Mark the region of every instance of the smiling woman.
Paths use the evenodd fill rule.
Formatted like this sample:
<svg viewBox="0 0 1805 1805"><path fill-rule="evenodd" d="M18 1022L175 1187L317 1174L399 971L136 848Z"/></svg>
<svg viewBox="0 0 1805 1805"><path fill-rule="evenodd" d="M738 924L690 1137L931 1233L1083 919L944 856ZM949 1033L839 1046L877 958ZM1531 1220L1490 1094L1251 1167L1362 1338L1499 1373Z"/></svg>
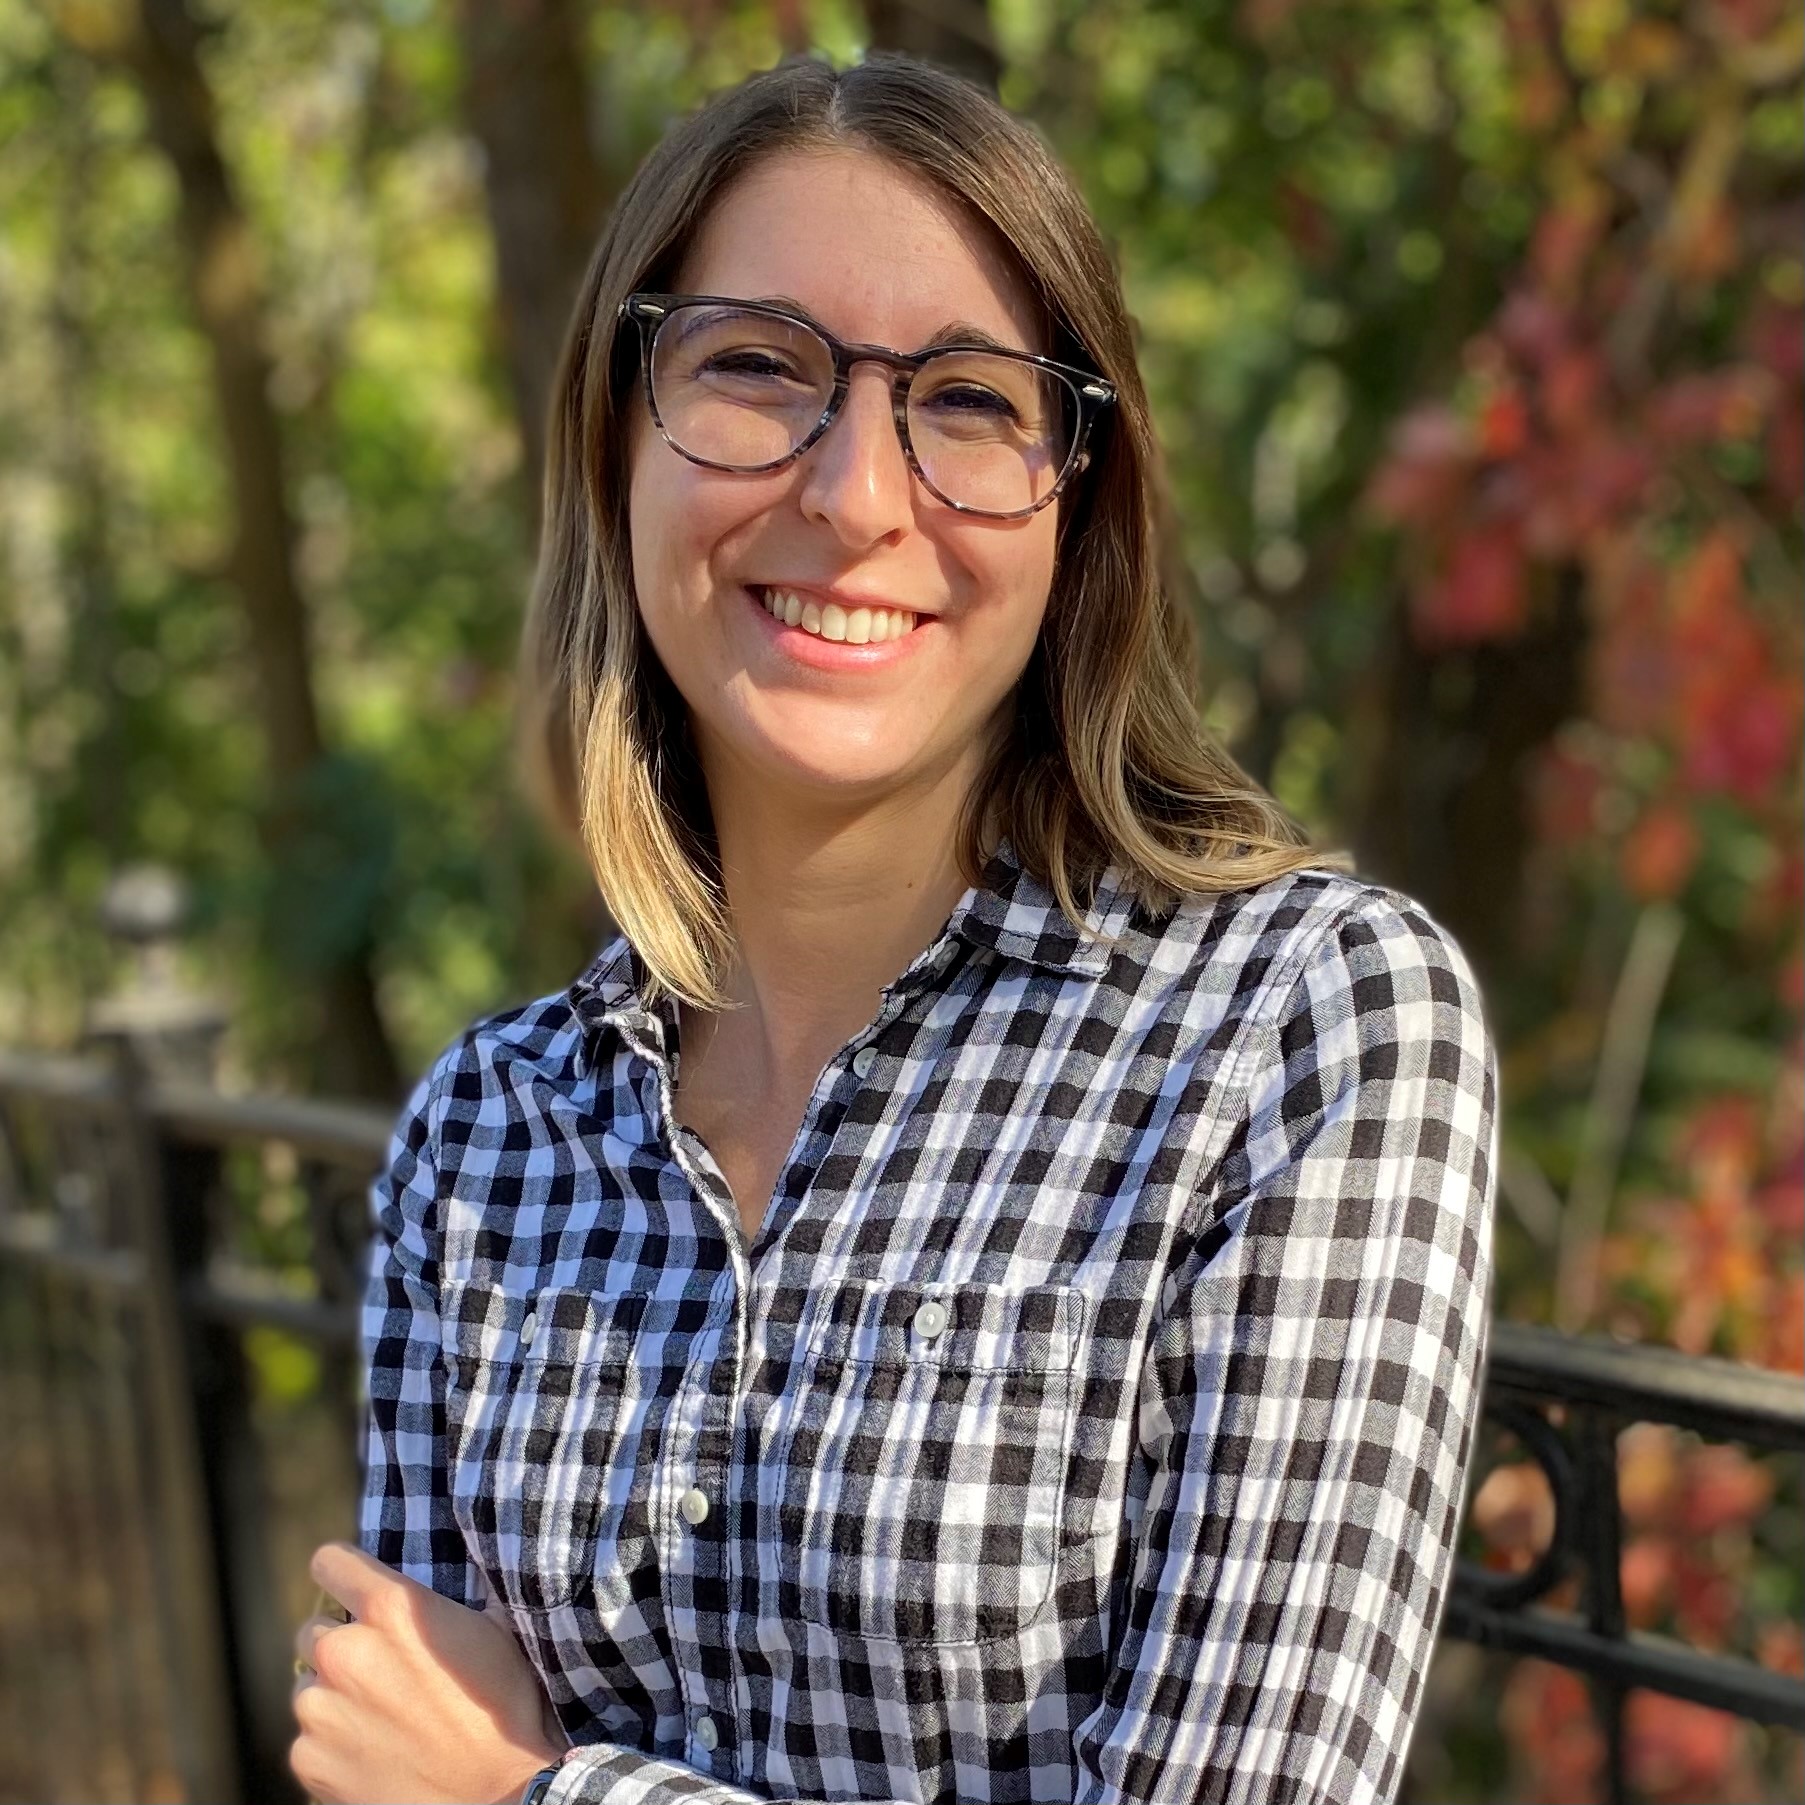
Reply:
<svg viewBox="0 0 1805 1805"><path fill-rule="evenodd" d="M1120 290L1094 222L1037 135L974 87L915 61L886 56L842 72L800 59L749 80L673 128L619 201L579 298L553 408L544 548L525 641L526 739L622 930L567 989L474 1022L419 1081L371 1196L376 1230L363 1320L371 1411L359 1550L323 1551L315 1569L359 1620L305 1628L294 1769L321 1799L1089 1801L1173 1800L1379 1805L1395 1796L1451 1569L1484 1352L1497 1143L1495 1054L1468 962L1421 906L1316 850L1199 726L1188 628L1159 579L1156 453Z"/></svg>

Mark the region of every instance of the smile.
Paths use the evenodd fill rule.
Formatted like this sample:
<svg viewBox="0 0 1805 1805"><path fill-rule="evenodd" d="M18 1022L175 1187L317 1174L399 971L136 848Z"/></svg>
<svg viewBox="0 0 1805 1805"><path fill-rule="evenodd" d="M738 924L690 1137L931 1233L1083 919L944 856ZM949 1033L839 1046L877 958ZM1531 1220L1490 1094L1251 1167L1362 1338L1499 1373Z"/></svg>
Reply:
<svg viewBox="0 0 1805 1805"><path fill-rule="evenodd" d="M888 608L847 608L782 586L745 586L742 591L770 638L774 651L789 662L819 671L846 673L873 672L916 658L925 643L936 639L942 624L931 614Z"/></svg>
<svg viewBox="0 0 1805 1805"><path fill-rule="evenodd" d="M857 645L899 639L915 629L918 617L914 612L896 609L859 607L849 611L832 602L823 604L781 587L753 591L773 618L822 639Z"/></svg>

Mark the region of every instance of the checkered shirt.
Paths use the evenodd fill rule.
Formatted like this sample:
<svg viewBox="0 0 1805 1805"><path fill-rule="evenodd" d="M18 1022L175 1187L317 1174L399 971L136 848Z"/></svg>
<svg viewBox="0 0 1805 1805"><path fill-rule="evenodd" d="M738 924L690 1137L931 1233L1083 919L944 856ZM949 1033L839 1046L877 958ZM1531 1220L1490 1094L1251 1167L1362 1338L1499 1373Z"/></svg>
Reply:
<svg viewBox="0 0 1805 1805"><path fill-rule="evenodd" d="M499 1600L573 1744L547 1805L816 1800L1382 1805L1398 1791L1463 1512L1488 1328L1498 1063L1474 975L1455 941L1409 896L1323 867L1151 914L1105 874L1081 936L1007 845L819 1077L752 1244L718 1164L673 1112L679 1026L673 1005L644 1006L639 956L617 936L567 990L479 1019L440 1055L403 1110L371 1199L376 1229L362 1320L369 1403L360 1540L369 1553L457 1601Z"/></svg>

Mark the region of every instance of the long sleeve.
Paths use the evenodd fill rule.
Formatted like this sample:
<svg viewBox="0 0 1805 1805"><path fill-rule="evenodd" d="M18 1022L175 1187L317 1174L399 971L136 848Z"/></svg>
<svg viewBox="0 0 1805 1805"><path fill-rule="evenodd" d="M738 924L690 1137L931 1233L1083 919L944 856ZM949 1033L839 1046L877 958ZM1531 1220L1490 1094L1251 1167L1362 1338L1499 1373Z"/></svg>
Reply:
<svg viewBox="0 0 1805 1805"><path fill-rule="evenodd" d="M479 1607L487 1595L482 1576L469 1559L451 1508L437 1290L441 1249L435 1152L441 1076L454 1047L419 1081L396 1121L383 1170L371 1184L369 1200L374 1229L361 1317L361 1344L369 1398L359 1529L360 1547L391 1567L446 1596Z"/></svg>
<svg viewBox="0 0 1805 1805"><path fill-rule="evenodd" d="M1218 1805L1388 1805L1398 1788L1447 1588L1465 1494L1487 1332L1497 1145L1497 1066L1476 983L1460 950L1420 909L1372 895L1328 923L1246 1040L1245 1111L1226 1153L1192 1202L1193 1251L1173 1277L1143 1369L1138 1434L1153 1477L1134 1535L1129 1584L1102 1700L1073 1733L1076 1805L1179 1800ZM548 1805L747 1805L761 1798L676 1762L601 1743L578 1751L551 1790Z"/></svg>
<svg viewBox="0 0 1805 1805"><path fill-rule="evenodd" d="M1462 953L1420 909L1372 899L1329 926L1249 1048L1248 1114L1200 1200L1198 1251L1149 1350L1140 1431L1155 1463L1129 1586L1128 1623L1099 1706L1074 1735L1080 1805L1176 1798L1211 1805L1385 1805L1397 1792L1446 1591L1464 1497L1487 1330L1497 1143L1497 1067L1477 988Z"/></svg>
<svg viewBox="0 0 1805 1805"><path fill-rule="evenodd" d="M567 1759L544 1799L544 1805L675 1805L681 1800L693 1805L767 1805L770 1795L747 1791L716 1780L679 1762L648 1755L613 1744L601 1743L584 1746ZM874 1805L897 1805L891 1801L880 1801Z"/></svg>

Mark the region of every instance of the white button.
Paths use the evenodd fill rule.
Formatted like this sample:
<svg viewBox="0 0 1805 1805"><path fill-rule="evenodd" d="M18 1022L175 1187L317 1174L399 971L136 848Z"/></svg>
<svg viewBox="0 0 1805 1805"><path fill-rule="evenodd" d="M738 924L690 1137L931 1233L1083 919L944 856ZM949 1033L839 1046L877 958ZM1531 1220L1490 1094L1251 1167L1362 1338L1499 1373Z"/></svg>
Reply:
<svg viewBox="0 0 1805 1805"><path fill-rule="evenodd" d="M867 1046L859 1049L855 1054L852 1061L852 1068L856 1076L862 1079L868 1075L874 1063L875 1055L871 1047Z"/></svg>
<svg viewBox="0 0 1805 1805"><path fill-rule="evenodd" d="M934 1339L946 1328L947 1314L944 1306L937 1301L929 1300L921 1304L913 1318L915 1330L925 1339Z"/></svg>
<svg viewBox="0 0 1805 1805"><path fill-rule="evenodd" d="M537 1325L535 1312L529 1310L522 1322L519 1333L519 1341L522 1346L530 1346L535 1336Z"/></svg>
<svg viewBox="0 0 1805 1805"><path fill-rule="evenodd" d="M684 1517L692 1526L699 1525L707 1518L709 1506L706 1496L700 1489L692 1487L682 1494L679 1503L679 1507Z"/></svg>
<svg viewBox="0 0 1805 1805"><path fill-rule="evenodd" d="M695 1734L698 1744L706 1751L712 1752L718 1745L718 1733L711 1717L703 1716L698 1721L695 1728Z"/></svg>

